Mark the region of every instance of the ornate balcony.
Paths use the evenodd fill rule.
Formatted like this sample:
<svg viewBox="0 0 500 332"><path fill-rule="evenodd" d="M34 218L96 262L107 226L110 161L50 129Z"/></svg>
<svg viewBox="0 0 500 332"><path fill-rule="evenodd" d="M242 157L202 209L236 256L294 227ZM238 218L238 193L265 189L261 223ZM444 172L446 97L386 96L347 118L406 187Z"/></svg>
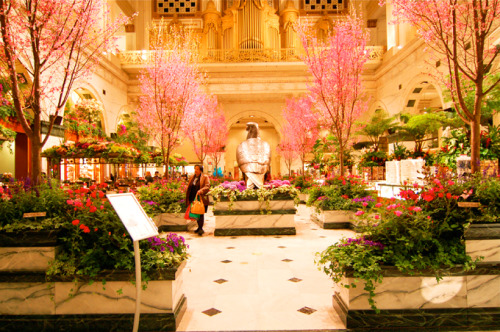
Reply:
<svg viewBox="0 0 500 332"><path fill-rule="evenodd" d="M282 49L235 49L229 50L221 49L200 51L196 60L201 63L236 63L259 62L301 62L301 53L300 49L292 48L284 48ZM119 53L122 66L141 66L151 62L151 58L154 51L141 50L143 51L127 51ZM373 65L378 66L382 61L386 49L382 46L368 46L367 48L370 52L368 64L372 67Z"/></svg>

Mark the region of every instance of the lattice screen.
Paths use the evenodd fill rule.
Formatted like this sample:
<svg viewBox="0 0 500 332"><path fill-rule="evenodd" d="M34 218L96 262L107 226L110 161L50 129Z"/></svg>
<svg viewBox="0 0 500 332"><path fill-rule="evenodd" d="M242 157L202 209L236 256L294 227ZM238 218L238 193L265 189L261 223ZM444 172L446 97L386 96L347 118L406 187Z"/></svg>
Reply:
<svg viewBox="0 0 500 332"><path fill-rule="evenodd" d="M227 2L227 7L225 8L229 8L232 7L232 6L235 1L236 0L226 0ZM273 7L273 0L267 0L268 5L271 7Z"/></svg>
<svg viewBox="0 0 500 332"><path fill-rule="evenodd" d="M304 4L303 8L307 11L321 11L325 10L328 11L335 10L340 10L344 9L344 5L346 1L347 0L303 0L303 4Z"/></svg>
<svg viewBox="0 0 500 332"><path fill-rule="evenodd" d="M157 6L157 12L160 14L172 14L179 13L177 14L195 13L196 9L197 1L195 0L156 0Z"/></svg>

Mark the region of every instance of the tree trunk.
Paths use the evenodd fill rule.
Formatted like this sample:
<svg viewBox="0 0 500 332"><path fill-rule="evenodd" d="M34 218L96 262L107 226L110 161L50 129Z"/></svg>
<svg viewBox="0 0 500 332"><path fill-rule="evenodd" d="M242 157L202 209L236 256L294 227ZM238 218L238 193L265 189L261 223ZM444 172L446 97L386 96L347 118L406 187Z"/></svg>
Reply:
<svg viewBox="0 0 500 332"><path fill-rule="evenodd" d="M340 155L339 156L340 174L342 176L344 176L344 153L343 155L344 147L343 149L342 144L339 144L339 151Z"/></svg>
<svg viewBox="0 0 500 332"><path fill-rule="evenodd" d="M41 182L42 164L41 151L42 147L41 144L41 140L39 136L35 136L31 141L31 162L32 166L31 173L31 178L33 186L38 186Z"/></svg>
<svg viewBox="0 0 500 332"><path fill-rule="evenodd" d="M479 171L480 171L480 123L479 119L476 118L471 124L471 140L470 138L471 144L471 173L473 174Z"/></svg>

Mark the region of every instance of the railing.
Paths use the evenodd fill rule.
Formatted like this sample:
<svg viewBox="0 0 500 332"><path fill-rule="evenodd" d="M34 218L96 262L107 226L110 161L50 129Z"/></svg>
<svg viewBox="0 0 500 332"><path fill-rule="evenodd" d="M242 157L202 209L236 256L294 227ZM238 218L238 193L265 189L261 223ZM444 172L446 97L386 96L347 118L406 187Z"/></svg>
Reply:
<svg viewBox="0 0 500 332"><path fill-rule="evenodd" d="M235 49L231 50L217 49L200 51L196 60L201 63L232 63L255 62L297 62L301 61L301 53L300 49L292 48L285 48L281 49ZM143 50L141 51L125 51L119 53L122 65L143 65L151 62L154 52ZM368 46L367 49L370 52L369 57L369 62L381 62L385 51L384 46Z"/></svg>

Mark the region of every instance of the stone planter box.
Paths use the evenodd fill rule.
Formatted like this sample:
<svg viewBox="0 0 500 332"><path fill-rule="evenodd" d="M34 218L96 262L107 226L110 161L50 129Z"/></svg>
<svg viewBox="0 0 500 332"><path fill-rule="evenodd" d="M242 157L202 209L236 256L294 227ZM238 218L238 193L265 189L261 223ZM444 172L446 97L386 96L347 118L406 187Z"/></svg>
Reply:
<svg viewBox="0 0 500 332"><path fill-rule="evenodd" d="M184 219L184 213L164 213L154 217L153 220L158 228L159 232L180 232L187 231L193 225L197 223L194 221Z"/></svg>
<svg viewBox="0 0 500 332"><path fill-rule="evenodd" d="M363 290L363 283L358 282L357 287L348 289L335 285L336 290L332 300L334 308L340 316L347 328L386 329L413 327L435 328L456 330L468 327L495 328L500 328L500 264L480 263L476 270L464 273L457 269L449 271L438 284L435 277L431 271L412 276L403 274L393 268L387 268L383 270L384 278L382 283L376 285L375 295L376 307L382 311L377 314L368 303L368 293ZM352 275L348 273L347 278L349 283L354 282Z"/></svg>
<svg viewBox="0 0 500 332"><path fill-rule="evenodd" d="M466 252L474 259L481 256L483 258L482 262L500 262L500 224L496 223L492 223L476 224L472 223L469 228L465 233Z"/></svg>
<svg viewBox="0 0 500 332"><path fill-rule="evenodd" d="M301 193L299 195L300 203L302 204L306 204L308 200L310 195L309 194Z"/></svg>
<svg viewBox="0 0 500 332"><path fill-rule="evenodd" d="M327 229L354 229L356 222L355 216L353 211L336 210L328 211L321 211L319 214L314 207L311 214L311 220L317 224L322 228Z"/></svg>
<svg viewBox="0 0 500 332"><path fill-rule="evenodd" d="M268 214L266 208L266 203L262 203L257 200L247 200L243 201L234 201L230 211L228 201L218 202L214 208L215 224L214 236L221 236L252 235L295 235L296 233L294 218L296 211L293 200L272 200L269 207L272 213Z"/></svg>
<svg viewBox="0 0 500 332"><path fill-rule="evenodd" d="M134 274L127 272L114 272L99 276L97 280L104 279L106 283L96 282L90 284L84 281L76 282L63 280L51 282L46 282L44 273L24 273L12 272L0 272L0 286L3 290L0 294L0 325L6 330L65 330L69 331L92 330L97 331L132 330L136 293L135 285L129 281L134 279ZM187 303L183 291L181 274L185 265L184 261L177 269L164 269L158 275L158 280L150 280L141 295L141 315L140 330L174 331L186 309Z"/></svg>
<svg viewBox="0 0 500 332"><path fill-rule="evenodd" d="M0 272L5 271L32 271L43 272L47 270L50 261L54 260L58 249L57 245L57 239L58 231L41 230L39 231L27 231L19 233L12 233L0 232Z"/></svg>

